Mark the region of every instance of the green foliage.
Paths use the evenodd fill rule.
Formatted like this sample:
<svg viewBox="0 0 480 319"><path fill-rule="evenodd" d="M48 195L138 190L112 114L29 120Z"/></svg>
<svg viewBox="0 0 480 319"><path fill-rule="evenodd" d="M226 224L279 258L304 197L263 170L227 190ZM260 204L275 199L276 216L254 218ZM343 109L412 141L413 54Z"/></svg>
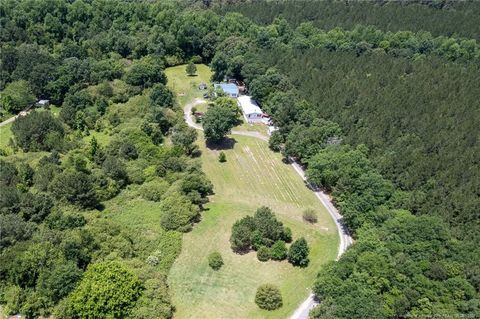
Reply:
<svg viewBox="0 0 480 319"><path fill-rule="evenodd" d="M145 283L145 288L143 292L131 314L131 318L142 319L172 318L175 309L172 304L168 291L168 285L164 276L159 276L159 278L148 279Z"/></svg>
<svg viewBox="0 0 480 319"><path fill-rule="evenodd" d="M304 221L308 222L309 223L317 223L318 219L317 213L312 209L306 209L305 211L304 209L302 216Z"/></svg>
<svg viewBox="0 0 480 319"><path fill-rule="evenodd" d="M176 230L185 232L190 230L194 221L198 218L199 211L197 207L191 203L191 201L185 196L177 193L173 193L165 197L160 203L160 207L162 214L160 219L160 223L163 228L167 230Z"/></svg>
<svg viewBox="0 0 480 319"><path fill-rule="evenodd" d="M164 84L160 83L153 86L150 93L150 105L153 107L159 107L172 108L174 104L174 99L173 94Z"/></svg>
<svg viewBox="0 0 480 319"><path fill-rule="evenodd" d="M260 246L258 250L257 251L257 259L260 261L264 262L268 261L271 257L271 249L265 246Z"/></svg>
<svg viewBox="0 0 480 319"><path fill-rule="evenodd" d="M220 253L218 252L212 252L208 257L208 263L210 267L214 270L219 270L223 265L224 264L223 259Z"/></svg>
<svg viewBox="0 0 480 319"><path fill-rule="evenodd" d="M116 262L101 262L90 265L83 277L81 282L68 298L68 305L70 313L75 317L82 318L104 317L105 318L123 318L129 315L137 300L140 296L142 291L142 286L140 280L128 269L124 266Z"/></svg>
<svg viewBox="0 0 480 319"><path fill-rule="evenodd" d="M172 129L171 140L173 145L178 145L182 147L187 154L192 154L197 147L193 144L197 138L197 133L195 129L188 126L184 124L176 124Z"/></svg>
<svg viewBox="0 0 480 319"><path fill-rule="evenodd" d="M220 163L223 163L227 161L226 156L226 155L222 150L219 154L218 159Z"/></svg>
<svg viewBox="0 0 480 319"><path fill-rule="evenodd" d="M272 133L269 139L269 147L272 151L276 152L280 152L282 148L282 146L284 142L284 138L278 130L273 132Z"/></svg>
<svg viewBox="0 0 480 319"><path fill-rule="evenodd" d="M217 143L221 142L224 138L230 131L236 123L237 119L236 113L229 108L218 106L211 106L207 111L202 118L202 123L204 131L205 136L208 141L212 143Z"/></svg>
<svg viewBox="0 0 480 319"><path fill-rule="evenodd" d="M157 179L152 180L145 183L140 187L139 191L142 197L147 200L158 202L162 199L164 195L167 191L169 187L169 186L168 182L162 180L157 178Z"/></svg>
<svg viewBox="0 0 480 319"><path fill-rule="evenodd" d="M128 71L127 70L125 81L131 85L145 87L149 87L157 83L166 84L166 77L163 71L163 64L157 58L149 57L144 58L144 59L134 62Z"/></svg>
<svg viewBox="0 0 480 319"><path fill-rule="evenodd" d="M64 134L64 130L60 122L52 116L50 112L43 112L32 111L28 115L18 118L13 124L11 128L17 145L25 151L36 151L57 149L57 150L62 148Z"/></svg>
<svg viewBox="0 0 480 319"><path fill-rule="evenodd" d="M302 237L293 242L293 243L290 247L288 253L288 261L295 266L305 267L308 265L309 261L308 254L309 256L309 248L307 243L305 239Z"/></svg>
<svg viewBox="0 0 480 319"><path fill-rule="evenodd" d="M97 203L96 195L93 186L91 177L87 174L83 172L73 171L68 170L55 176L50 185L49 186L49 190L57 199L61 199L84 208L91 207L95 207Z"/></svg>
<svg viewBox="0 0 480 319"><path fill-rule="evenodd" d="M191 62L187 65L186 70L187 75L192 76L196 75L197 69L194 63L192 62Z"/></svg>
<svg viewBox="0 0 480 319"><path fill-rule="evenodd" d="M73 262L68 262L64 264L58 264L49 272L43 272L39 277L37 285L39 293L55 303L59 301L70 293L75 288L77 281L81 280L82 272Z"/></svg>
<svg viewBox="0 0 480 319"><path fill-rule="evenodd" d="M275 286L270 284L265 284L258 287L255 297L255 302L259 308L267 310L274 310L282 307L283 303L281 293L279 289Z"/></svg>
<svg viewBox="0 0 480 319"><path fill-rule="evenodd" d="M232 228L232 232L230 240L232 250L237 253L245 253L252 249L258 250L263 246L268 247L272 246L276 241L281 240L288 242L291 242L291 232L289 228L283 226L281 222L277 220L270 208L266 207L261 207L255 212L254 217L247 216L235 222Z"/></svg>
<svg viewBox="0 0 480 319"><path fill-rule="evenodd" d="M1 108L8 112L13 113L17 113L30 106L34 103L36 99L30 87L28 82L24 80L20 80L9 83L1 93L0 100Z"/></svg>
<svg viewBox="0 0 480 319"><path fill-rule="evenodd" d="M270 251L271 259L281 261L279 260L283 260L287 258L288 250L284 241L280 240L278 240L271 246Z"/></svg>

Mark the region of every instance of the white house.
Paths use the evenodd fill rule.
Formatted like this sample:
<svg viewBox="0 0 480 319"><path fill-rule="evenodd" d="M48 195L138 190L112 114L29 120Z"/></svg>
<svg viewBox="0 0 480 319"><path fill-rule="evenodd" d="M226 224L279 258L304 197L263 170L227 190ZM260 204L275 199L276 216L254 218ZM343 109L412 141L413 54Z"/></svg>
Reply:
<svg viewBox="0 0 480 319"><path fill-rule="evenodd" d="M262 122L262 118L263 112L254 100L252 100L250 96L242 95L243 96L239 96L237 100L239 105L242 110L245 120L249 123L260 123Z"/></svg>

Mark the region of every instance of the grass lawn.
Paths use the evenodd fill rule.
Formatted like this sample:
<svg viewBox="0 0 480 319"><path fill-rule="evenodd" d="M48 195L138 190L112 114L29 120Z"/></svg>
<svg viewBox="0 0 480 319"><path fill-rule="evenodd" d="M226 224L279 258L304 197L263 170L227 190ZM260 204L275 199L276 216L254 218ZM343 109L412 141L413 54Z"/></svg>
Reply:
<svg viewBox="0 0 480 319"><path fill-rule="evenodd" d="M173 295L174 304L177 308L176 318L287 318L308 294L315 277L322 264L335 258L338 244L337 232L334 224L327 212L295 172L291 166L282 163L280 155L272 152L268 149L267 143L253 138L234 136L236 143L233 149L223 151L227 154L227 163L218 163L218 152L205 148L202 137L200 140L203 168L213 183L215 193L203 214L203 219L192 231L184 236L182 252L172 268L169 277ZM229 240L232 225L235 221L248 214L252 215L257 208L263 205L271 207L280 219L292 229L294 239L302 236L306 238L311 248L310 264L306 269L295 268L285 261L281 262L271 261L264 263L257 260L256 254L238 255L231 251ZM274 283L280 287L285 304L281 309L270 312L260 310L254 302L256 288L262 283ZM222 254L225 264L217 273L208 267L207 255L216 250ZM302 211L307 208L314 208L319 216L319 222L313 226L302 221Z"/></svg>
<svg viewBox="0 0 480 319"><path fill-rule="evenodd" d="M185 71L186 65L181 65L168 68L165 70L168 80L167 86L176 94L178 103L182 106L189 102L194 98L198 97L202 97L207 90L199 90L197 86L201 83L205 83L210 86L212 72L208 66L201 64L197 64L197 75L193 76L188 76Z"/></svg>
<svg viewBox="0 0 480 319"><path fill-rule="evenodd" d="M218 163L219 151L206 149L202 134L200 134L198 143L202 152L201 158L203 169L214 185L215 195L211 196L207 209L202 215L202 219L191 232L183 236L182 251L170 271L169 278L173 301L176 308L175 318L285 318L293 312L309 293L315 277L322 265L335 258L339 241L334 223L324 208L293 169L281 161L281 155L270 151L266 142L249 137L233 136L236 142L233 148L225 150L227 163ZM229 239L232 225L235 221L248 214L253 215L256 209L262 205L269 206L283 223L292 229L294 240L302 236L306 238L311 249L309 266L303 269L294 267L285 261L281 262L271 261L264 263L257 260L255 253L240 255L233 253L230 247ZM181 106L204 93L195 87L200 82L209 83L211 72L206 65L197 65L198 77L188 77L185 73L185 65L166 69L168 84L176 94L180 92L186 95L177 97ZM258 286L264 283L273 283L279 286L283 296L284 307L272 312L260 310L254 302L255 293ZM225 264L219 271L213 271L208 265L207 256L214 251L218 251L222 254ZM307 208L313 208L318 212L319 222L313 225L302 222L302 211ZM244 124L235 129L246 130L258 130L263 132L260 127Z"/></svg>

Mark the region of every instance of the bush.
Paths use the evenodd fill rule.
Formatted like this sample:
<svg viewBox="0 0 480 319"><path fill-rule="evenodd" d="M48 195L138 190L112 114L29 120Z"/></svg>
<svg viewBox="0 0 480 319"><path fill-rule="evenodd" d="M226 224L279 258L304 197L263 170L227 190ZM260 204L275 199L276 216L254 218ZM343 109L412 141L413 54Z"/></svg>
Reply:
<svg viewBox="0 0 480 319"><path fill-rule="evenodd" d="M265 246L262 246L258 249L257 254L257 259L260 261L265 262L269 260L271 256L271 253L269 248Z"/></svg>
<svg viewBox="0 0 480 319"><path fill-rule="evenodd" d="M269 284L265 284L258 287L257 292L255 298L255 302L259 308L267 310L274 310L280 308L283 304L282 297L280 291L276 286Z"/></svg>
<svg viewBox="0 0 480 319"><path fill-rule="evenodd" d="M279 240L275 242L270 249L270 251L271 259L276 260L283 260L287 258L288 250L284 241L280 240Z"/></svg>
<svg viewBox="0 0 480 319"><path fill-rule="evenodd" d="M192 204L189 199L185 196L177 193L173 193L162 200L160 207L162 212L160 220L162 227L167 230L176 230L185 232L190 230L193 222L197 219L199 212L198 207Z"/></svg>
<svg viewBox="0 0 480 319"><path fill-rule="evenodd" d="M220 253L218 252L212 252L208 257L208 262L210 267L214 270L219 270L223 265L224 264L223 259Z"/></svg>
<svg viewBox="0 0 480 319"><path fill-rule="evenodd" d="M306 209L303 213L303 217L304 221L311 223L315 223L319 220L318 219L316 212L312 209Z"/></svg>
<svg viewBox="0 0 480 319"><path fill-rule="evenodd" d="M220 152L218 159L220 163L226 162L226 154L224 152Z"/></svg>
<svg viewBox="0 0 480 319"><path fill-rule="evenodd" d="M160 179L155 179L153 180L145 183L140 187L139 191L142 197L147 200L158 202L160 201L165 193L168 189L169 188L169 184L167 182Z"/></svg>
<svg viewBox="0 0 480 319"><path fill-rule="evenodd" d="M291 246L288 253L288 261L295 266L305 267L308 265L309 261L308 255L309 253L309 248L307 243L305 239L302 237L294 242Z"/></svg>

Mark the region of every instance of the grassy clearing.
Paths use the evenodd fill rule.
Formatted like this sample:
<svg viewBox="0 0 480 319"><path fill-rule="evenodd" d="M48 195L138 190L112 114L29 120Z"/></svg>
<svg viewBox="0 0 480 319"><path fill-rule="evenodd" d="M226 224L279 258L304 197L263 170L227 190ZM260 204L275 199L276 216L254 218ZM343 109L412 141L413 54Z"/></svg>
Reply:
<svg viewBox="0 0 480 319"><path fill-rule="evenodd" d="M179 104L183 106L194 98L198 97L202 97L206 90L199 90L197 86L201 83L206 83L210 86L211 81L210 81L212 73L209 67L205 65L201 64L197 64L197 76L188 76L185 71L186 65L181 65L173 67L167 68L165 72L168 78L168 82L167 84L170 89L177 94L177 100Z"/></svg>
<svg viewBox="0 0 480 319"><path fill-rule="evenodd" d="M335 258L338 242L335 226L328 214L311 192L306 187L290 166L282 163L280 156L269 151L266 143L252 138L234 136L237 142L232 150L224 150L227 156L227 162L222 164L217 161L219 151L210 150L201 145L203 168L215 186L215 194L208 205L208 211L204 212L202 220L191 233L184 235L183 250L170 272L170 280L177 312L177 318L283 318L288 316L306 296L317 273L322 264ZM266 263L259 262L254 252L241 256L233 253L230 248L229 241L231 227L234 222L245 215L254 213L255 209L263 205L271 207L282 221L292 229L294 238L305 236L311 248L311 262L308 268L302 269L293 267L285 261L281 262L270 261ZM284 306L278 310L271 312L259 310L254 303L254 297L257 286L264 283L275 283L280 287L284 300ZM216 273L208 267L207 255L216 249L221 253L226 265ZM305 208L314 208L319 216L319 222L313 225L302 222L302 213Z"/></svg>
<svg viewBox="0 0 480 319"><path fill-rule="evenodd" d="M324 263L335 258L338 244L338 238L335 226L325 209L305 185L291 166L282 163L281 156L270 151L266 142L252 138L233 135L236 141L233 149L224 150L227 157L227 163L218 163L219 151L207 149L200 134L199 142L203 169L213 183L215 193L203 214L202 221L194 227L193 231L184 235L181 253L171 269L169 276L177 318L284 318L291 314L307 295L319 269ZM277 215L293 232L294 239L302 236L306 238L311 248L310 265L306 269L295 268L288 263L271 261L264 263L258 261L254 252L243 256L231 252L229 241L231 226L235 221L248 214L252 214L262 204L271 207ZM262 283L275 283L280 287L284 300L284 305L281 309L271 312L260 310L254 303L256 288ZM171 88L177 92L182 92L186 94L179 99L180 103L185 103L202 94L186 75L183 66L166 69ZM207 256L214 251L220 251L226 264L216 273L208 265ZM302 219L302 211L307 208L312 208L318 213L319 222L313 225L305 223ZM210 77L210 72L206 66L197 66L199 70L198 83ZM244 124L236 129L249 130L259 130L259 127Z"/></svg>

